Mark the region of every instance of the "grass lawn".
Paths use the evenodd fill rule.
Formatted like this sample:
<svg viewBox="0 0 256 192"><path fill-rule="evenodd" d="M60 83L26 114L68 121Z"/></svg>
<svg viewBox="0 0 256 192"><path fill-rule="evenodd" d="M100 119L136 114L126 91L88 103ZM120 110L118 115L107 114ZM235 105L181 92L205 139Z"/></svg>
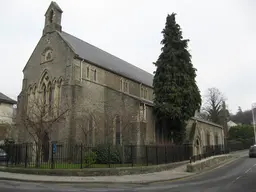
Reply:
<svg viewBox="0 0 256 192"><path fill-rule="evenodd" d="M83 169L90 168L105 168L126 167L132 167L132 164L110 164L110 166L107 164L93 164L89 166L85 164L83 164ZM79 169L81 168L81 164L67 163L54 163L54 169ZM51 169L51 163L43 163L40 165L40 169ZM24 168L25 166L24 164L12 165L10 163L9 167L11 167ZM36 168L35 165L36 164L29 164L28 162L27 168ZM146 166L146 164L133 164L133 167Z"/></svg>

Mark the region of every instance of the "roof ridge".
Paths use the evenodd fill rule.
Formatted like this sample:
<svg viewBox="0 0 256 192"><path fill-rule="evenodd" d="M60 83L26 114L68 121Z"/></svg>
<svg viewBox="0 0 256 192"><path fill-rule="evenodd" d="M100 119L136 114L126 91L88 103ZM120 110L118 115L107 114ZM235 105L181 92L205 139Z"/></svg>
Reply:
<svg viewBox="0 0 256 192"><path fill-rule="evenodd" d="M0 101L2 101L13 104L16 104L17 102L4 94L1 92L0 93Z"/></svg>

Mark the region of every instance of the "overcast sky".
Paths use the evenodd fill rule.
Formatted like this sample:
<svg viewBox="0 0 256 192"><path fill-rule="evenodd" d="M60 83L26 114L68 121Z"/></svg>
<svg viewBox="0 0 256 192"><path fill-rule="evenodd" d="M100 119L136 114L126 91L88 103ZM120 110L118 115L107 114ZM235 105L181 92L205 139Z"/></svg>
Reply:
<svg viewBox="0 0 256 192"><path fill-rule="evenodd" d="M191 52L193 64L197 69L197 82L203 96L209 87L217 87L226 95L229 108L234 113L240 105L244 110L250 108L252 102L256 101L256 60L255 56L256 32L256 4L255 0L139 0L59 0L56 1L63 10L62 23L63 30L76 36L151 73L156 69L152 63L156 61L160 53L162 36L161 32L164 27L167 14L177 13L177 21L181 26L184 38L190 38L189 48ZM1 65L0 76L0 91L15 100L21 89L23 75L22 70L41 36L44 24L44 15L51 1L47 0L1 0L0 13L0 21L1 25L0 36Z"/></svg>

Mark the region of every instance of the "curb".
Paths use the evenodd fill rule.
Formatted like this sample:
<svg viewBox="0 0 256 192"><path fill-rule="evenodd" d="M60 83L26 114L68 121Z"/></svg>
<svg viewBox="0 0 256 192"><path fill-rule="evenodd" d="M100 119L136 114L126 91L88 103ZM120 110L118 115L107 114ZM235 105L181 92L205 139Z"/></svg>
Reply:
<svg viewBox="0 0 256 192"><path fill-rule="evenodd" d="M30 183L43 183L60 184L151 184L164 182L168 182L176 181L188 178L198 174L200 173L195 173L190 175L171 179L167 179L156 181L129 181L125 182L121 181L122 182L115 181L111 182L105 181L68 181L44 181L36 180L20 179L10 178L0 177L0 181L12 181Z"/></svg>
<svg viewBox="0 0 256 192"><path fill-rule="evenodd" d="M178 181L184 179L189 179L191 177L197 177L202 175L205 174L209 173L209 172L222 167L237 160L242 157L244 156L236 157L232 156L234 157L231 157L231 158L224 161L219 164L218 164L215 166L209 167L206 169L199 172L191 172L191 175L186 176L178 178L171 179L167 180L163 180L159 181L148 182L149 184L152 183L157 183L166 182L170 181L168 182L173 182Z"/></svg>
<svg viewBox="0 0 256 192"><path fill-rule="evenodd" d="M177 178L169 179L165 179L157 181L129 181L125 182L121 181L122 182L115 181L111 182L107 181L55 181L47 180L49 181L37 180L20 179L12 178L0 177L0 180L5 181L27 182L32 183L50 183L61 184L59 183L66 184L151 184L165 182L173 182L184 179L187 179L193 176L194 177L196 177L207 173L211 171L219 168L233 162L238 159L242 157L241 156L237 157L238 156L234 156L229 159L220 163L215 166L213 166L199 172L195 172L190 174L192 175L182 176Z"/></svg>
<svg viewBox="0 0 256 192"><path fill-rule="evenodd" d="M20 174L42 176L64 176L68 177L72 176L77 177L87 177L108 176L119 176L132 175L145 174L164 171L169 170L175 169L175 168L186 165L190 161L183 161L179 162L175 162L166 164L155 165L135 167L121 167L103 168L99 168L77 169L38 169L34 168L30 169L13 167L0 167L0 172L4 172L16 174Z"/></svg>

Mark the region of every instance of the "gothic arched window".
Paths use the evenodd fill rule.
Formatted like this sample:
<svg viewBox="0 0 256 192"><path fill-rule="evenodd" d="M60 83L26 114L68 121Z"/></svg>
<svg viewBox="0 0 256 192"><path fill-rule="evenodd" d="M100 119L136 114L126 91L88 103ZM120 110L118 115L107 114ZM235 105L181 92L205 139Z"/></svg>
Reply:
<svg viewBox="0 0 256 192"><path fill-rule="evenodd" d="M54 102L53 93L54 93L52 87L51 83L50 82L48 86L50 87L48 87L49 93L48 98L49 96L48 102L49 100L49 112L50 114L53 108L53 100Z"/></svg>
<svg viewBox="0 0 256 192"><path fill-rule="evenodd" d="M50 12L49 18L49 22L52 23L53 22L54 12L52 9Z"/></svg>
<svg viewBox="0 0 256 192"><path fill-rule="evenodd" d="M47 93L46 86L44 83L42 87L43 99L43 103L46 104L47 97Z"/></svg>
<svg viewBox="0 0 256 192"><path fill-rule="evenodd" d="M209 146L210 146L210 133L207 132L206 137L206 145Z"/></svg>
<svg viewBox="0 0 256 192"><path fill-rule="evenodd" d="M218 135L216 133L215 138L215 143L213 144L218 145L219 145L218 140Z"/></svg>

